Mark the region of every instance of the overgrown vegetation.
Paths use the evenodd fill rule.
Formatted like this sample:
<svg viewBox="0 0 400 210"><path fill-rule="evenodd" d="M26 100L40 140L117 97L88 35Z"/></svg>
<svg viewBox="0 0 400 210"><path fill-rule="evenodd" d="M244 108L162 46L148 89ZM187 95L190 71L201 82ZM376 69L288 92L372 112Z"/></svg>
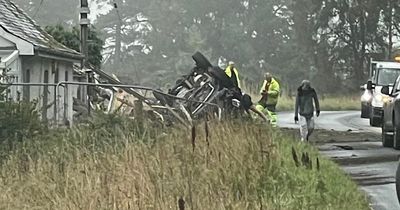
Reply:
<svg viewBox="0 0 400 210"><path fill-rule="evenodd" d="M12 151L0 167L0 209L177 209L178 201L189 209L368 209L368 204L364 195L358 191L357 186L331 162L318 156L318 152L310 146L296 142L290 137L276 130L257 125L240 122L218 123L214 122L204 123L191 130L177 128L166 130L162 130L153 125L147 125L110 115L102 115L95 118L91 123L66 130L49 131L46 135L28 137Z"/></svg>
<svg viewBox="0 0 400 210"><path fill-rule="evenodd" d="M326 97L320 97L319 99L321 111L341 111L356 110L360 110L360 97L358 96L324 96ZM284 96L279 99L278 105L277 107L278 111L294 111L295 103L295 97L288 97Z"/></svg>
<svg viewBox="0 0 400 210"><path fill-rule="evenodd" d="M77 26L73 27L65 27L60 23L56 25L50 25L45 27L45 31L51 35L55 40L70 48L80 52L80 31ZM103 40L99 38L99 34L93 26L89 28L88 40L90 40L88 43L88 63L96 68L100 68L103 59L102 57L102 53L104 42Z"/></svg>
<svg viewBox="0 0 400 210"><path fill-rule="evenodd" d="M356 110L360 110L361 105L360 99L361 93L360 95L347 93L343 94L321 94L317 88L318 98L319 96L320 107L322 111L341 111ZM283 89L281 89L281 95L278 102L277 109L279 112L284 111L294 111L295 105L296 96L296 92L289 93ZM250 94L254 103L258 103L261 97L259 93L260 88L260 84L255 84L247 82L243 82L243 88L244 92Z"/></svg>
<svg viewBox="0 0 400 210"><path fill-rule="evenodd" d="M24 138L31 137L31 135L37 134L41 132L45 127L40 120L39 114L36 108L36 105L32 103L22 102L0 102L0 144L9 139L16 140L21 140Z"/></svg>

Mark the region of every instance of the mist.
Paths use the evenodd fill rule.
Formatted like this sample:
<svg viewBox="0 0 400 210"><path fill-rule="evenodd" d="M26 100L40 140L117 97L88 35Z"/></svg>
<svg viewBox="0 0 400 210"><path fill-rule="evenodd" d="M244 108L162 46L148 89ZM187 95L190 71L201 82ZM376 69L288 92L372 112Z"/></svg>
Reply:
<svg viewBox="0 0 400 210"><path fill-rule="evenodd" d="M256 88L261 84L260 78L267 71L272 72L282 85L284 94L291 95L302 79L309 79L319 92L331 94L342 93L355 93L368 77L368 59L392 60L397 52L400 16L398 11L400 3L387 0L348 1L344 0L323 1L305 0L244 1L240 0L192 1L173 0L169 1L153 0L139 0L121 1L96 0L91 2L91 22L104 41L102 70L113 72L131 83L147 85L155 87L169 87L179 76L188 72L193 65L191 55L197 50L206 55L214 65L225 65L228 60L234 61L247 88ZM78 26L79 1L61 0L15 0L15 2L43 27L59 23L69 27Z"/></svg>

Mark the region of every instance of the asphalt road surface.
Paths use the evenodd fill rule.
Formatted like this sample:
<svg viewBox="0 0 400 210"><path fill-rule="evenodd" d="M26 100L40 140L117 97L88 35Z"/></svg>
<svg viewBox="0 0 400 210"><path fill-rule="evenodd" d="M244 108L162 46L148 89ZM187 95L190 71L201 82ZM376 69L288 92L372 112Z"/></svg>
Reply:
<svg viewBox="0 0 400 210"><path fill-rule="evenodd" d="M344 137L331 137L335 141L329 143L317 144L322 154L329 157L340 165L345 172L351 176L368 195L371 201L371 207L375 210L395 210L400 208L395 189L395 172L397 168L398 162L397 162L400 152L390 148L383 148L380 137L381 129L379 128L370 127L368 119L360 119L360 111L341 111L339 112L322 112L320 117L315 119L317 129L344 133L344 136L349 135L356 136L356 140L346 141L342 141L342 139L334 139ZM284 112L278 114L278 126L288 128L298 128L299 126L294 123L294 117L293 113ZM367 134L374 134L372 139L365 140L364 136Z"/></svg>
<svg viewBox="0 0 400 210"><path fill-rule="evenodd" d="M335 112L331 111L329 112L321 112L320 118L315 117L316 128L321 129L339 131L365 132L371 132L380 133L382 129L378 128L369 126L369 121L360 117L360 111L339 111ZM294 112L284 112L279 114L279 118L278 125L281 127L294 128L298 128L298 125L294 123Z"/></svg>

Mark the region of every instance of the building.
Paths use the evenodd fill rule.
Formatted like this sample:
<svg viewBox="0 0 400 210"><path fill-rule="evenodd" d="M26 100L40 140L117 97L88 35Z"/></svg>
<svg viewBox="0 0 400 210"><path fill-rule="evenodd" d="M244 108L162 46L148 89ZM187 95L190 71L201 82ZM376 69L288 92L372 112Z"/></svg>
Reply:
<svg viewBox="0 0 400 210"><path fill-rule="evenodd" d="M73 67L74 63L80 63L83 56L78 52L68 48L58 42L33 21L30 17L10 0L0 0L0 75L3 75L2 82L13 83L33 83L54 84L63 81L72 81L74 72ZM43 85L35 86L12 86L8 95L9 100L22 100L37 101L38 106L43 120L58 123L72 122L73 117L73 93L77 91L71 87L67 88L60 88L58 96L56 94L56 87Z"/></svg>

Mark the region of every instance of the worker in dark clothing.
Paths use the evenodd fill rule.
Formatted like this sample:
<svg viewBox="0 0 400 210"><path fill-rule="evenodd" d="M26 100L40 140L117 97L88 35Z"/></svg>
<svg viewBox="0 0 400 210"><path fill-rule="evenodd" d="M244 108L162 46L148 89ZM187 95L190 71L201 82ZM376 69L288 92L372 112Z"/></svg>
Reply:
<svg viewBox="0 0 400 210"><path fill-rule="evenodd" d="M298 89L296 99L295 111L295 115L294 119L296 123L300 121L300 129L301 141L308 140L314 129L314 104L315 102L316 116L319 117L320 113L320 109L319 102L316 91L311 86L310 81L304 80L301 85ZM300 115L300 120L299 117L299 113Z"/></svg>
<svg viewBox="0 0 400 210"><path fill-rule="evenodd" d="M269 122L269 121L265 114L261 111L257 109L251 99L250 95L240 92L236 93L233 100L237 100L236 102L241 104L239 106L245 110L247 114L249 114L251 117L250 113L250 109L252 111L261 117L265 122Z"/></svg>
<svg viewBox="0 0 400 210"><path fill-rule="evenodd" d="M225 70L225 72L229 78L230 78L234 85L240 89L241 87L240 83L239 74L237 68L236 68L234 63L233 61L229 61L228 66Z"/></svg>

